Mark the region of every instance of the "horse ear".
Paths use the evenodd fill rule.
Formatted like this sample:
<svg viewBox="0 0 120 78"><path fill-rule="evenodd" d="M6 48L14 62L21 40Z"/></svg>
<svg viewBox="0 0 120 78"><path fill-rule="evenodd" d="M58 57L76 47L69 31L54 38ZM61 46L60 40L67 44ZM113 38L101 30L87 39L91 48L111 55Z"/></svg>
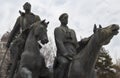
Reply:
<svg viewBox="0 0 120 78"><path fill-rule="evenodd" d="M49 24L49 20L48 22L45 24Z"/></svg>
<svg viewBox="0 0 120 78"><path fill-rule="evenodd" d="M45 19L40 22L43 23L44 23L46 19Z"/></svg>
<svg viewBox="0 0 120 78"><path fill-rule="evenodd" d="M97 27L95 23L94 26L93 32L95 33L97 29Z"/></svg>
<svg viewBox="0 0 120 78"><path fill-rule="evenodd" d="M100 26L99 24L99 28L102 28L101 24Z"/></svg>
<svg viewBox="0 0 120 78"><path fill-rule="evenodd" d="M48 25L45 25L47 29L49 22L49 20L46 24Z"/></svg>

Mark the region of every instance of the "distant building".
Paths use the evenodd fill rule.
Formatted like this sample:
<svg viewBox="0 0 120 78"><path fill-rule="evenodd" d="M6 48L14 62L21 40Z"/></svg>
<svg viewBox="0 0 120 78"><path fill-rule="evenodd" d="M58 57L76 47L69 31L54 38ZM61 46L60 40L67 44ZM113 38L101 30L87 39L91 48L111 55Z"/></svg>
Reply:
<svg viewBox="0 0 120 78"><path fill-rule="evenodd" d="M6 49L6 44L8 40L8 38L10 34L11 33L7 32L4 34L3 35L0 40L0 59L1 61L1 56L3 56Z"/></svg>
<svg viewBox="0 0 120 78"><path fill-rule="evenodd" d="M5 35L4 33L0 41L3 42L7 42L8 40L8 38L10 34L10 32L6 32Z"/></svg>
<svg viewBox="0 0 120 78"><path fill-rule="evenodd" d="M0 65L1 63L6 50L6 44L8 40L8 38L10 34L11 33L7 32L1 37L0 42ZM9 53L10 52L8 52L5 58L2 68L1 73L0 71L1 75L0 78L6 78L6 74L8 66L10 61L10 58L9 55L10 57Z"/></svg>

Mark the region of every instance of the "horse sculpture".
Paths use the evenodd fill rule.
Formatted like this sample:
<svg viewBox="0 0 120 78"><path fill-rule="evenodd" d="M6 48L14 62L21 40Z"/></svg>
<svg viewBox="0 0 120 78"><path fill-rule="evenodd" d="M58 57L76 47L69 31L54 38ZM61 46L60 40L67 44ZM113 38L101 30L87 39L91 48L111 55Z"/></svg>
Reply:
<svg viewBox="0 0 120 78"><path fill-rule="evenodd" d="M26 40L25 47L23 53L22 53L19 67L18 71L14 77L15 78L49 78L49 71L45 64L44 56L40 53L39 48L40 50L41 46L38 42L40 39L42 44L46 44L48 42L47 31L47 26L49 22L46 23L44 19L43 21L39 21L35 23L31 26L30 31Z"/></svg>
<svg viewBox="0 0 120 78"><path fill-rule="evenodd" d="M95 24L94 29L94 33L90 38L88 42L85 47L81 50L79 52L73 59L73 60L70 65L69 73L68 74L68 78L96 78L96 75L94 70L97 56L98 56L100 48L104 45L107 45L113 37L115 35L117 35L119 28L120 27L116 24L113 24L107 27L103 28L102 29L101 24L98 29Z"/></svg>

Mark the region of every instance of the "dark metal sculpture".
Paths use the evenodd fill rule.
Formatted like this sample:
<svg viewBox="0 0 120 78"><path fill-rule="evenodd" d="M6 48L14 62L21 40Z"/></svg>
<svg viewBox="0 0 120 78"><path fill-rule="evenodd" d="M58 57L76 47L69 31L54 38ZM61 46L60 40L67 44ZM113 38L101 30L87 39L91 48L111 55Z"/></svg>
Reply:
<svg viewBox="0 0 120 78"><path fill-rule="evenodd" d="M18 69L18 66L19 66L19 62L21 58L21 55L24 50L25 42L30 30L29 28L31 27L28 28L21 33L20 36L14 40L12 46L11 46L10 51L11 51L11 53L13 53L14 52L14 54L11 54L12 59L11 60L12 61L12 65L11 65L10 70L9 69L10 72L8 76L9 78L13 78L14 74L15 74L15 72L17 72ZM16 52L16 53L15 53Z"/></svg>
<svg viewBox="0 0 120 78"><path fill-rule="evenodd" d="M45 64L44 56L41 54L39 48L40 50L40 44L38 42L40 39L42 44L46 44L48 42L47 31L47 26L49 22L46 23L44 19L43 21L39 21L35 23L31 26L29 34L25 43L25 45L23 53L22 52L19 68L17 74L16 73L15 78L49 78L49 71Z"/></svg>
<svg viewBox="0 0 120 78"><path fill-rule="evenodd" d="M54 62L54 78L67 78L68 71L69 67L69 65L73 57L76 53L77 43L76 35L73 29L71 29L67 26L68 20L68 15L67 13L63 13L59 18L60 22L61 22L61 26L56 28L55 29L54 33L55 37L55 40L57 48L57 54L56 58Z"/></svg>
<svg viewBox="0 0 120 78"><path fill-rule="evenodd" d="M10 46L10 52L11 62L10 66L11 64L9 71L10 69L10 78L13 78L14 72L16 72L16 69L19 64L20 57L22 52L23 52L24 48L24 45L29 32L29 29L30 25L34 23L35 22L40 21L40 20L39 16L32 13L31 12L31 4L27 2L23 5L23 10L24 8L25 12L26 13L19 11L20 12L20 16L18 17L13 29L10 34L6 47L9 48Z"/></svg>
<svg viewBox="0 0 120 78"><path fill-rule="evenodd" d="M120 25L114 24L113 24L109 26L104 28L101 28L101 25L98 29L95 24L94 29L94 33L89 39L86 45L80 50L78 54L74 56L73 61L71 63L69 69L70 67L68 75L69 77L67 78L96 78L96 75L94 69L96 61L96 59L99 53L100 48L104 45L107 45L113 37L113 36L118 34L119 26Z"/></svg>

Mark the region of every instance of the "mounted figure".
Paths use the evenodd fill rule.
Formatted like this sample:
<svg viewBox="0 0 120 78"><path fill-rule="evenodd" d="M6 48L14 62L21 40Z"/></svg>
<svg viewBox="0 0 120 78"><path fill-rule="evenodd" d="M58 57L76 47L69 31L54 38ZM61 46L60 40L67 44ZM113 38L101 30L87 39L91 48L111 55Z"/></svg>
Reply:
<svg viewBox="0 0 120 78"><path fill-rule="evenodd" d="M68 22L68 14L66 13L62 13L64 14L61 14L59 18L61 25L59 27L55 28L54 32L56 47L57 45L57 53L54 63L54 78L69 78L67 77L69 66L70 63L73 58L74 55L76 55L76 49L78 46L78 45L75 32L73 29L71 29L67 26Z"/></svg>
<svg viewBox="0 0 120 78"><path fill-rule="evenodd" d="M80 49L78 54L74 56L74 57L71 63L69 69L70 67L68 75L69 77L67 78L96 78L95 68L96 60L98 56L100 48L104 45L107 45L113 37L113 36L118 34L119 26L120 25L115 24L111 24L113 25L110 25L104 28L101 27L101 24L98 29L95 24L94 28L93 31L94 31L93 36L92 34L90 38L89 36L89 39L85 46L81 49Z"/></svg>
<svg viewBox="0 0 120 78"><path fill-rule="evenodd" d="M20 16L18 17L14 26L11 32L7 43L6 46L8 49L10 46L10 52L11 62L9 68L10 66L10 78L12 78L12 75L13 77L15 71L16 71L17 66L19 63L20 58L21 54L24 50L24 48L25 42L29 32L29 29L30 25L38 21L41 21L38 15L33 14L31 11L31 4L27 2L23 5L23 10L24 8L25 12L26 13L19 11L20 12ZM27 30L27 31L24 30L28 29Z"/></svg>
<svg viewBox="0 0 120 78"><path fill-rule="evenodd" d="M42 44L44 44L48 43L47 28L49 22L45 22L45 20L41 21L39 21L33 24L32 25L30 29L30 31L26 40L24 50L21 56L21 58L19 68L17 73L14 78L49 78L49 71L45 64L44 56L40 53L40 47L41 49L40 45L41 46L38 42L40 40Z"/></svg>

